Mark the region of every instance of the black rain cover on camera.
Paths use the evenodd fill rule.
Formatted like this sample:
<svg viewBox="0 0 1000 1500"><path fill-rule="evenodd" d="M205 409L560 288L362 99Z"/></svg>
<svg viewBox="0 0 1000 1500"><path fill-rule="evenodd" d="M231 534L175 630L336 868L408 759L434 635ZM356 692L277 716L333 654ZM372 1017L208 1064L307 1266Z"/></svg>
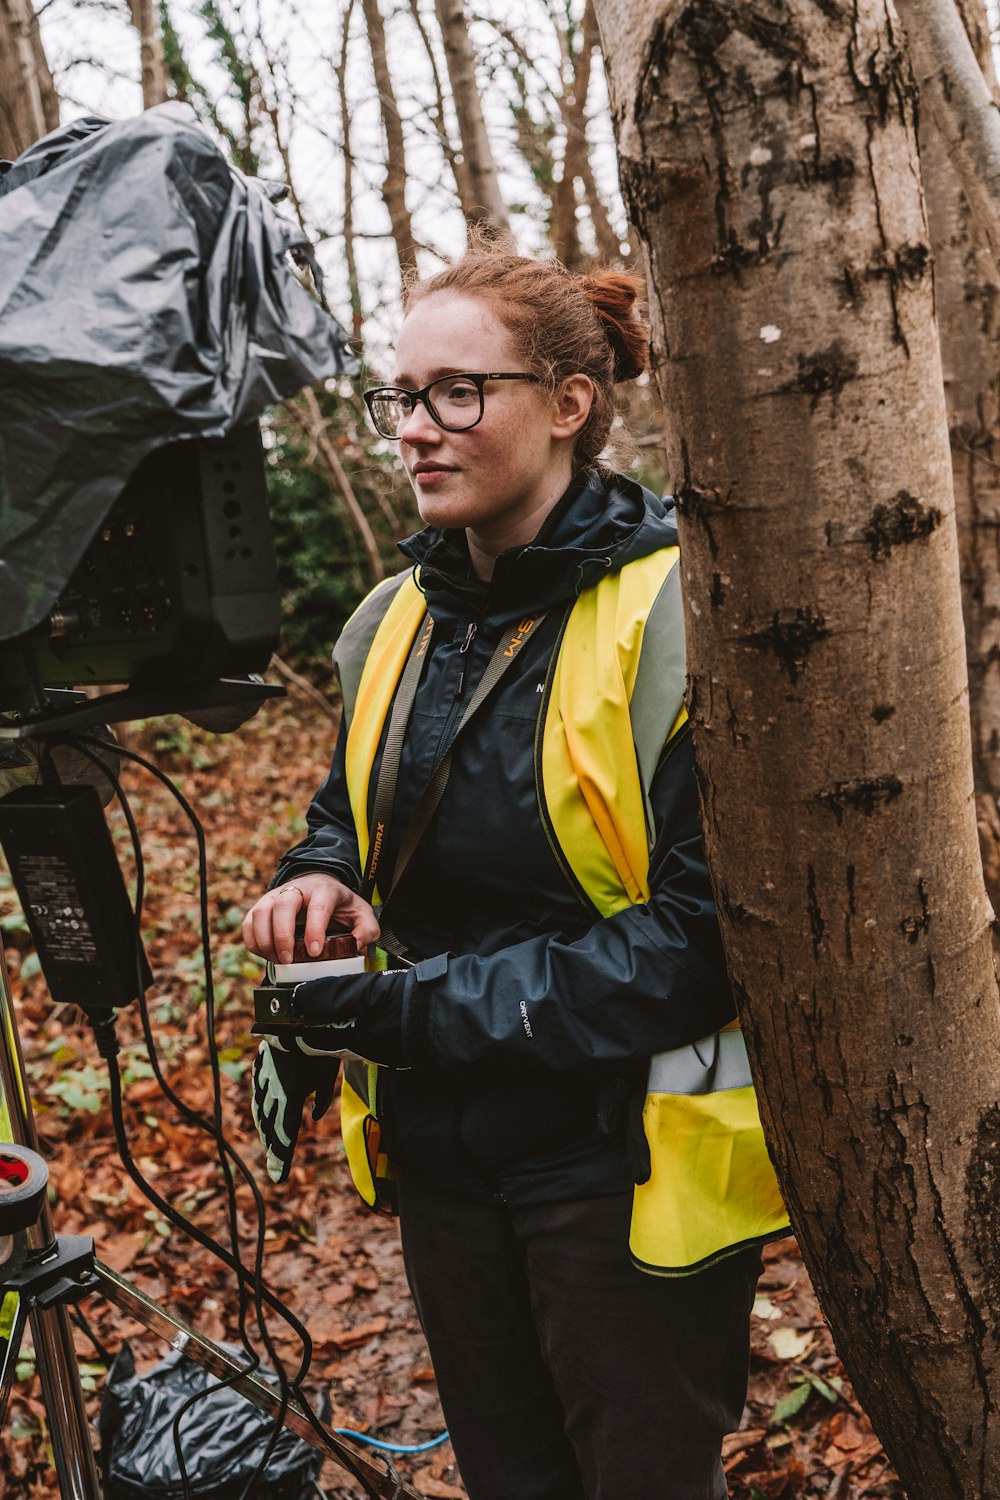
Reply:
<svg viewBox="0 0 1000 1500"><path fill-rule="evenodd" d="M223 436L311 381L357 369L342 330L297 281L288 252L308 244L299 228L278 216L262 187L233 169L187 107L171 102L117 124L93 117L75 121L33 145L0 177L0 640L19 635L43 618L132 471L151 449L174 438Z"/></svg>
<svg viewBox="0 0 1000 1500"><path fill-rule="evenodd" d="M185 1492L171 1429L177 1411L194 1393L217 1387L197 1400L180 1420L181 1447L191 1496L203 1500L237 1500L263 1456L275 1422L230 1388L219 1388L215 1379L179 1352L172 1352L142 1379L136 1376L132 1350L126 1341L109 1369L99 1421L105 1500L180 1500ZM316 1493L311 1487L321 1468L324 1454L283 1429L254 1493L269 1500L301 1500ZM224 1343L228 1353L245 1360L243 1350ZM327 1421L331 1412L327 1397L318 1414ZM259 1371L268 1378L276 1380L268 1370Z"/></svg>

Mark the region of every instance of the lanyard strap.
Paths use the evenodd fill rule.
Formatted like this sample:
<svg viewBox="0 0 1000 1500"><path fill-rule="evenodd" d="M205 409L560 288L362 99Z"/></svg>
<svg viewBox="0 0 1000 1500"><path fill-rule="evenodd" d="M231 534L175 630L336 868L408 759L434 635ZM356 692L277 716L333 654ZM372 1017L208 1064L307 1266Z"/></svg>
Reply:
<svg viewBox="0 0 1000 1500"><path fill-rule="evenodd" d="M383 909L400 880L442 798L449 778L455 742L519 653L524 642L545 617L545 611L522 619L502 636L466 708L439 755L429 783L402 838L394 870L383 901ZM404 739L414 704L419 679L434 625L429 615L416 636L398 685L380 766L369 833L368 857L360 895L371 902L391 815ZM378 944L401 957L401 945L384 923Z"/></svg>
<svg viewBox="0 0 1000 1500"><path fill-rule="evenodd" d="M369 832L368 853L360 894L370 903L377 881L377 875L394 800L403 743L424 662L434 629L434 620L426 612L416 634L399 681L392 710L377 783Z"/></svg>

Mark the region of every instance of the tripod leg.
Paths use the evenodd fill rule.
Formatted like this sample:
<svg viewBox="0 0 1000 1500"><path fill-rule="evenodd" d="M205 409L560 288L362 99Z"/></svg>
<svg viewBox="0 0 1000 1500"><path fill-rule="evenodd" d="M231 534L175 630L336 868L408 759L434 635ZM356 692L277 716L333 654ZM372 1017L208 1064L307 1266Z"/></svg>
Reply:
<svg viewBox="0 0 1000 1500"><path fill-rule="evenodd" d="M37 1366L47 1417L61 1500L100 1500L101 1490L68 1315L65 1307L34 1311L30 1317ZM2 1138L38 1150L38 1144L7 970L0 945L0 1123ZM44 1202L40 1219L28 1233L31 1249L52 1242L51 1213Z"/></svg>
<svg viewBox="0 0 1000 1500"><path fill-rule="evenodd" d="M0 1432L5 1425L7 1408L21 1343L27 1320L25 1301L17 1291L10 1290L2 1294L0 1301Z"/></svg>
<svg viewBox="0 0 1000 1500"><path fill-rule="evenodd" d="M276 1415L280 1408L279 1392L258 1374L245 1371L239 1360L170 1313L98 1260L95 1264L99 1294L208 1371L221 1378L239 1375L233 1387L261 1411ZM316 1448L334 1455L344 1453L377 1492L386 1499L421 1500L419 1493L377 1464L369 1457L326 1429L326 1441L318 1435L299 1403L291 1397L284 1414L283 1425Z"/></svg>

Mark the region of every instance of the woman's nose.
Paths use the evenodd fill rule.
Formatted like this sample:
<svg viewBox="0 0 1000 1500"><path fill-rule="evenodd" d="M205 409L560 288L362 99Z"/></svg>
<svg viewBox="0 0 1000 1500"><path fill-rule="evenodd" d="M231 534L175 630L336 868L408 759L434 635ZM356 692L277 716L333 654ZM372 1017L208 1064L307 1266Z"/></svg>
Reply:
<svg viewBox="0 0 1000 1500"><path fill-rule="evenodd" d="M440 435L441 430L422 401L416 401L411 410L402 420L397 430L400 440L413 443L426 441L428 437L435 438Z"/></svg>

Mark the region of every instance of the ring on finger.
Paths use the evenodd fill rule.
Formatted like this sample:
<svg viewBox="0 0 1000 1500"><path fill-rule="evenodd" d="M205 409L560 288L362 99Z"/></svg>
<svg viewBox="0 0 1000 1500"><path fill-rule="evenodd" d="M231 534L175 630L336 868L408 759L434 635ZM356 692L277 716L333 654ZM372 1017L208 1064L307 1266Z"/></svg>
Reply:
<svg viewBox="0 0 1000 1500"><path fill-rule="evenodd" d="M279 897L285 894L296 893L304 900L305 899L304 894L298 886L290 885L281 888L276 894Z"/></svg>

